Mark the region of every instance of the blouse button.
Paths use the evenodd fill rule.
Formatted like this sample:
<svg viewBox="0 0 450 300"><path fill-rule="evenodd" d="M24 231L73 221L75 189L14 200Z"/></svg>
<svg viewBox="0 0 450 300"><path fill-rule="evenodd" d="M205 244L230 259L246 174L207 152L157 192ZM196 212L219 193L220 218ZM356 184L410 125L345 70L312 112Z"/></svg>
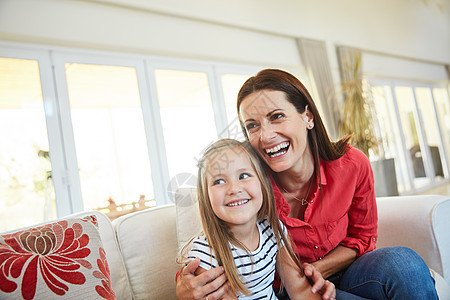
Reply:
<svg viewBox="0 0 450 300"><path fill-rule="evenodd" d="M373 238L373 241L376 241L376 238Z"/></svg>
<svg viewBox="0 0 450 300"><path fill-rule="evenodd" d="M314 249L318 249L318 246L316 245L315 244Z"/></svg>
<svg viewBox="0 0 450 300"><path fill-rule="evenodd" d="M322 260L322 257L319 257L319 260Z"/></svg>

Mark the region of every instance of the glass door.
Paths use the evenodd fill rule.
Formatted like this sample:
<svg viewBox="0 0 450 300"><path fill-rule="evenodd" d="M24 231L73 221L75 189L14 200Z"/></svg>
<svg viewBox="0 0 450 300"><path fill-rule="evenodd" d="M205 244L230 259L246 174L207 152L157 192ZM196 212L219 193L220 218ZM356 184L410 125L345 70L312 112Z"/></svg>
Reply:
<svg viewBox="0 0 450 300"><path fill-rule="evenodd" d="M245 82L252 74L246 75L225 73L221 75L221 83L223 88L228 124L228 133L229 137L240 140L244 140L244 136L241 128L237 113L237 96L240 89Z"/></svg>
<svg viewBox="0 0 450 300"><path fill-rule="evenodd" d="M431 88L427 87L416 87L415 92L421 119L421 123L424 131L424 135L428 148L425 149L426 155L428 159L425 165L427 166L427 175L432 181L444 179L444 169L443 162L444 146L442 140L438 122L438 115L435 109Z"/></svg>
<svg viewBox="0 0 450 300"><path fill-rule="evenodd" d="M374 127L377 129L377 134L380 138L383 152L382 155L384 159L393 158L394 160L398 191L401 193L411 189L411 185L409 177L408 166L408 162L402 154L405 150L404 147L405 143L403 141L404 137L399 130L399 125L397 122L396 108L390 86L385 84L380 84L382 85L372 86L370 94L372 97L375 109L374 117L377 119L377 126Z"/></svg>
<svg viewBox="0 0 450 300"><path fill-rule="evenodd" d="M94 56L73 55L61 53L55 53L57 79L60 92L61 112L67 155L70 159L71 180L74 211L97 210L104 212L112 220L122 215L156 205L156 198L153 177L161 177L152 171L149 144L155 144L147 137L152 136L151 130L144 119L144 107L147 108L148 98L145 81L141 79L144 73L142 61L139 69L139 62L110 58L101 58Z"/></svg>
<svg viewBox="0 0 450 300"><path fill-rule="evenodd" d="M449 178L449 165L450 129L450 103L446 89L423 84L423 85L399 82L387 82L371 80L371 93L373 97L378 125L382 138L385 156L395 158L398 186L399 193L405 193L430 187L435 183Z"/></svg>
<svg viewBox="0 0 450 300"><path fill-rule="evenodd" d="M408 86L396 86L394 90L396 95L398 107L399 108L402 131L405 138L405 143L413 168L414 187L419 188L425 186L430 183L430 179L427 177L426 170L426 166L423 159L428 154L424 153L424 149L426 149L425 143L426 139L423 135L422 129L419 127L420 121L418 111L416 108L414 91L412 87Z"/></svg>
<svg viewBox="0 0 450 300"><path fill-rule="evenodd" d="M25 221L31 219L30 224L37 223L56 218L56 209L49 154L49 147L38 61L32 60L0 57L0 138L2 142L0 146L0 232L13 228L23 227L29 222Z"/></svg>
<svg viewBox="0 0 450 300"><path fill-rule="evenodd" d="M36 224L55 219L66 211L70 200L64 182L65 174L56 104L53 84L51 80L51 66L48 54L40 51L30 51L13 48L3 47L0 51L0 141L0 207L0 232Z"/></svg>
<svg viewBox="0 0 450 300"><path fill-rule="evenodd" d="M442 163L444 176L448 179L450 177L449 173L450 163L450 101L449 96L446 89L442 87L437 87L432 89L433 91L433 97L435 104L436 110L438 117L439 130L441 134L443 145L441 156Z"/></svg>
<svg viewBox="0 0 450 300"><path fill-rule="evenodd" d="M178 177L182 179L190 174L197 174L197 163L204 149L218 138L214 115L210 88L207 73L203 72L155 68L154 72L159 106L170 178L174 179Z"/></svg>

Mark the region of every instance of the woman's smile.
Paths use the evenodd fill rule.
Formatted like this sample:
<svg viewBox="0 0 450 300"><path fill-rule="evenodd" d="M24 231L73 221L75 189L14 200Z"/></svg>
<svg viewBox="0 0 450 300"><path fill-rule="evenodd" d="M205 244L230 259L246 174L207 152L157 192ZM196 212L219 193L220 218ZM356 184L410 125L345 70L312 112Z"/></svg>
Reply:
<svg viewBox="0 0 450 300"><path fill-rule="evenodd" d="M286 154L286 153L289 149L290 143L288 142L283 142L273 147L267 148L264 149L266 153L266 155L270 157L271 158L273 158Z"/></svg>

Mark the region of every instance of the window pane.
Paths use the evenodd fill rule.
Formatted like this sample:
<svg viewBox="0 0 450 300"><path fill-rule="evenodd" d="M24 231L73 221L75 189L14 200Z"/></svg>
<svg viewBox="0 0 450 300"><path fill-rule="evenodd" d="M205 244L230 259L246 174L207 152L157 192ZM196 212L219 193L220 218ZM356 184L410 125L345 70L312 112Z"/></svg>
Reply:
<svg viewBox="0 0 450 300"><path fill-rule="evenodd" d="M234 139L243 140L244 136L242 132L238 118L237 111L237 96L240 89L245 82L251 75L225 74L221 78L222 82L224 98L227 112L228 128L229 137Z"/></svg>
<svg viewBox="0 0 450 300"><path fill-rule="evenodd" d="M38 65L38 61L20 59L0 58L0 141L0 201L0 232L16 228L27 226L56 218L55 202L50 172L51 168L48 152L48 139Z"/></svg>
<svg viewBox="0 0 450 300"><path fill-rule="evenodd" d="M395 113L394 102L392 96L391 90L389 86L377 86L372 87L371 94L373 98L379 129L379 133L381 137L385 158L394 158L396 173L398 190L400 193L410 189L408 182L408 173L405 160L403 156L399 155L402 151L400 140L400 134L398 127L395 123L396 118Z"/></svg>
<svg viewBox="0 0 450 300"><path fill-rule="evenodd" d="M409 151L413 166L415 179L413 184L416 188L425 186L429 181L426 177L425 169L422 158L423 154L421 150L419 135L418 121L415 109L414 95L411 87L396 87L395 91L398 101L398 105L399 107L403 133L404 133L406 146Z"/></svg>
<svg viewBox="0 0 450 300"><path fill-rule="evenodd" d="M433 88L433 95L439 119L439 123L443 140L444 146L446 151L447 157L446 159L448 164L450 161L450 100L446 89L442 88Z"/></svg>
<svg viewBox="0 0 450 300"><path fill-rule="evenodd" d="M108 200L112 200L115 204L122 205L121 209L129 209L128 204L139 201L141 194L147 200L152 200L154 196L151 178L151 171L148 153L136 73L135 68L116 66L106 66L72 63L66 63L65 65L74 135L84 208L86 210L93 209L100 210L109 204ZM152 205L154 201L148 201L145 205ZM111 219L116 216L110 214Z"/></svg>
<svg viewBox="0 0 450 300"><path fill-rule="evenodd" d="M203 151L206 147L217 139L217 133L215 124L207 75L201 72L194 72L171 70L155 70L156 82L167 157L169 170L169 176L172 178L178 174L183 173L197 174L197 163Z"/></svg>
<svg viewBox="0 0 450 300"><path fill-rule="evenodd" d="M429 149L431 156L431 160L430 164L433 164L435 175L437 177L441 176L442 177L444 176L442 163L441 160L440 146L441 144L438 126L432 98L431 89L429 88L417 88L415 89L417 101L419 108L422 120L422 125L424 129Z"/></svg>

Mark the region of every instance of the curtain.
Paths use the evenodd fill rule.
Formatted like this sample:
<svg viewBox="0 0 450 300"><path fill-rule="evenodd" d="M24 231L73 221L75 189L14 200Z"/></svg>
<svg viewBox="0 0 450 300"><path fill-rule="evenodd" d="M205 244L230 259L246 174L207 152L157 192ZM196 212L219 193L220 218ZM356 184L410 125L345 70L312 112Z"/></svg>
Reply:
<svg viewBox="0 0 450 300"><path fill-rule="evenodd" d="M314 89L315 99L316 104L321 111L323 121L331 138L335 140L338 138L338 118L339 114L336 100L333 80L325 42L307 39L298 39L297 41L302 61L305 67Z"/></svg>

